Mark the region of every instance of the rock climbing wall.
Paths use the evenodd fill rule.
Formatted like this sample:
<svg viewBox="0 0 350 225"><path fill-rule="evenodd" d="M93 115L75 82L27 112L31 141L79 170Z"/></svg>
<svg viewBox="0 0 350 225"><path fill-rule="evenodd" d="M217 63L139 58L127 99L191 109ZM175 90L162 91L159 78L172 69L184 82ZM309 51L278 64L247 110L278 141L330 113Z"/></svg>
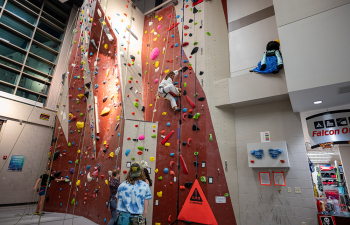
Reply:
<svg viewBox="0 0 350 225"><path fill-rule="evenodd" d="M121 83L120 66L118 58L118 40L111 30L111 25L108 19L100 21L98 19L105 18L104 11L99 3L90 0L86 0L77 16L77 20L72 48L65 80L68 86L68 98L61 99L60 105L59 118L56 122L55 136L58 140L51 146L51 154L56 154L57 158L53 160L52 167L53 171L62 173L58 177L66 178L66 182L53 183L48 190L44 210L66 213L83 216L99 224L111 219L110 213L105 207L110 195L108 184L110 180L110 172L115 168L120 167L122 150L124 122L122 118L123 97L122 93L123 87ZM68 133L67 138L63 133L62 124L68 125ZM65 111L69 113L67 116Z"/></svg>
<svg viewBox="0 0 350 225"><path fill-rule="evenodd" d="M207 44L213 44L216 40L207 40L212 35L206 26L204 10L206 2L200 3L192 8L192 2L180 1L177 6L169 6L153 13L154 15L145 17L142 55L143 71L143 93L145 109L145 120L149 121L158 122L158 138L156 167L159 171L156 175L155 190L155 205L153 211L153 222L163 224L175 221L191 189L182 187L188 182L194 182L197 178L218 224L236 224L232 199L228 196L230 195L228 179L225 175L228 171L228 167L225 163L226 149L231 150L229 146L225 143L234 132L227 133L222 140L218 139L217 134L227 130L225 121L214 119L214 117L221 116L225 113L215 111L210 103L212 84L216 79L209 78L215 74L208 74L207 69L210 65L211 54L205 55ZM168 100L156 97L159 83L169 71L175 70L181 67L189 67L186 71L179 74L174 80L176 86L182 88L182 96L177 98L177 103L181 108L181 113L174 113ZM150 57L151 51L158 48L159 54L153 61ZM226 203L215 203L216 196L225 196ZM173 132L170 138L161 144L162 139ZM181 161L181 155L189 173L186 173ZM165 173L164 168L173 171L173 175ZM213 181L212 185L208 183L210 177ZM202 182L200 178L205 178L206 182ZM237 164L230 161L231 166ZM189 118L190 114L194 118ZM197 158L194 153L198 153ZM161 176L161 181L157 178ZM198 164L196 169L196 160Z"/></svg>

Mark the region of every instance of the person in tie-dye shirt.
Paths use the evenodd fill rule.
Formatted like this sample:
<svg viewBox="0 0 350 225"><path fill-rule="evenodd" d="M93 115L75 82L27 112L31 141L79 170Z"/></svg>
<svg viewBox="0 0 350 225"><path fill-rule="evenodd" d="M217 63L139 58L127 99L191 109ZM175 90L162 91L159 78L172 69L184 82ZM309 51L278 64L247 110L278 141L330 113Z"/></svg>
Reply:
<svg viewBox="0 0 350 225"><path fill-rule="evenodd" d="M139 162L134 162L131 166L125 181L118 187L118 191L116 195L117 199L117 211L119 212L118 221L118 225L129 225L129 221L131 225L144 225L149 203L149 199L152 199L151 191L149 185L144 181L146 178L142 167Z"/></svg>

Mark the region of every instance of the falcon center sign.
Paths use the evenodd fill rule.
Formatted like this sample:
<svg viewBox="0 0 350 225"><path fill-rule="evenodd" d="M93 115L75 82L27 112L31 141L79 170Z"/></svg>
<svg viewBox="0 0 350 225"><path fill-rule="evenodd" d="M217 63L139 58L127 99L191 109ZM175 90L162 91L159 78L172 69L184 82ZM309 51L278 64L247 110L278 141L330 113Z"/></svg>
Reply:
<svg viewBox="0 0 350 225"><path fill-rule="evenodd" d="M306 118L307 125L310 138L311 148L315 148L323 146L330 143L333 144L350 144L350 110L338 110L336 111L331 111L314 115Z"/></svg>

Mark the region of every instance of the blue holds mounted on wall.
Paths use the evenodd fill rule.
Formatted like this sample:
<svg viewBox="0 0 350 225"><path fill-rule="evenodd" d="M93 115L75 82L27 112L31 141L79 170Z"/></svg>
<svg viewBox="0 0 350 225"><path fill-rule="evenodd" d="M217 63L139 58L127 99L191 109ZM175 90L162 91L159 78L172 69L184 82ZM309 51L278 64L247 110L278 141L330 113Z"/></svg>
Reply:
<svg viewBox="0 0 350 225"><path fill-rule="evenodd" d="M269 153L270 156L274 159L276 159L281 153L282 155L283 150L279 149L268 149Z"/></svg>
<svg viewBox="0 0 350 225"><path fill-rule="evenodd" d="M253 155L258 159L262 159L262 158L264 154L264 150L262 149L258 149L260 150L252 150L251 153Z"/></svg>
<svg viewBox="0 0 350 225"><path fill-rule="evenodd" d="M126 156L128 156L130 152L130 149L127 149L125 153Z"/></svg>

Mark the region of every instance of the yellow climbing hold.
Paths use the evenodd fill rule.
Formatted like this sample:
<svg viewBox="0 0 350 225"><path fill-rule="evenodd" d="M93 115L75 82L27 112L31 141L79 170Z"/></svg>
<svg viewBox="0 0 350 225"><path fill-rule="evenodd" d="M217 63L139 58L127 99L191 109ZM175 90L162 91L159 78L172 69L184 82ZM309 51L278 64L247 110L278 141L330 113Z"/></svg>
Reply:
<svg viewBox="0 0 350 225"><path fill-rule="evenodd" d="M107 115L110 111L111 110L107 107L105 107L102 111L100 115L102 116Z"/></svg>
<svg viewBox="0 0 350 225"><path fill-rule="evenodd" d="M160 21L161 21L163 17L161 17L157 19L159 20Z"/></svg>
<svg viewBox="0 0 350 225"><path fill-rule="evenodd" d="M167 40L165 39L164 37L163 41Z"/></svg>
<svg viewBox="0 0 350 225"><path fill-rule="evenodd" d="M105 180L105 184L108 185L108 180Z"/></svg>
<svg viewBox="0 0 350 225"><path fill-rule="evenodd" d="M162 191L158 192L157 191L157 196L160 197L162 197Z"/></svg>
<svg viewBox="0 0 350 225"><path fill-rule="evenodd" d="M114 157L114 152L111 152L109 156L112 158Z"/></svg>
<svg viewBox="0 0 350 225"><path fill-rule="evenodd" d="M104 140L103 145L106 145L108 143L105 141Z"/></svg>
<svg viewBox="0 0 350 225"><path fill-rule="evenodd" d="M152 40L154 41L158 40L157 39L157 37Z"/></svg>
<svg viewBox="0 0 350 225"><path fill-rule="evenodd" d="M76 183L76 186L80 186L81 181L79 179Z"/></svg>
<svg viewBox="0 0 350 225"><path fill-rule="evenodd" d="M165 143L165 146L169 147L170 145L170 143Z"/></svg>
<svg viewBox="0 0 350 225"><path fill-rule="evenodd" d="M159 61L156 61L155 66L157 69L159 66Z"/></svg>
<svg viewBox="0 0 350 225"><path fill-rule="evenodd" d="M104 47L106 49L108 49L108 44L105 44Z"/></svg>
<svg viewBox="0 0 350 225"><path fill-rule="evenodd" d="M153 161L151 162L155 161L155 157L150 157L150 161Z"/></svg>
<svg viewBox="0 0 350 225"><path fill-rule="evenodd" d="M153 125L153 128L156 128L156 125Z"/></svg>
<svg viewBox="0 0 350 225"><path fill-rule="evenodd" d="M165 112L163 112L162 115L164 115L164 116L168 114Z"/></svg>
<svg viewBox="0 0 350 225"><path fill-rule="evenodd" d="M148 105L151 107L152 107L152 104Z"/></svg>
<svg viewBox="0 0 350 225"><path fill-rule="evenodd" d="M83 96L84 98L84 94L80 94L77 96L81 99Z"/></svg>
<svg viewBox="0 0 350 225"><path fill-rule="evenodd" d="M147 30L143 33L147 34Z"/></svg>
<svg viewBox="0 0 350 225"><path fill-rule="evenodd" d="M106 74L107 78L109 75L110 69L107 69Z"/></svg>
<svg viewBox="0 0 350 225"><path fill-rule="evenodd" d="M82 153L81 152L81 150L78 150L78 154Z"/></svg>
<svg viewBox="0 0 350 225"><path fill-rule="evenodd" d="M152 34L154 32L154 28L151 32Z"/></svg>
<svg viewBox="0 0 350 225"><path fill-rule="evenodd" d="M158 173L158 169L159 168L155 169L155 173Z"/></svg>
<svg viewBox="0 0 350 225"><path fill-rule="evenodd" d="M168 70L163 71L166 73L170 72L169 71L169 68Z"/></svg>
<svg viewBox="0 0 350 225"><path fill-rule="evenodd" d="M114 97L114 95L113 95L110 97L111 101Z"/></svg>
<svg viewBox="0 0 350 225"><path fill-rule="evenodd" d="M73 114L69 113L69 117L73 117Z"/></svg>
<svg viewBox="0 0 350 225"><path fill-rule="evenodd" d="M84 122L77 122L76 125L77 129L82 129L84 126Z"/></svg>
<svg viewBox="0 0 350 225"><path fill-rule="evenodd" d="M117 115L116 120L119 121L120 116L118 116Z"/></svg>

